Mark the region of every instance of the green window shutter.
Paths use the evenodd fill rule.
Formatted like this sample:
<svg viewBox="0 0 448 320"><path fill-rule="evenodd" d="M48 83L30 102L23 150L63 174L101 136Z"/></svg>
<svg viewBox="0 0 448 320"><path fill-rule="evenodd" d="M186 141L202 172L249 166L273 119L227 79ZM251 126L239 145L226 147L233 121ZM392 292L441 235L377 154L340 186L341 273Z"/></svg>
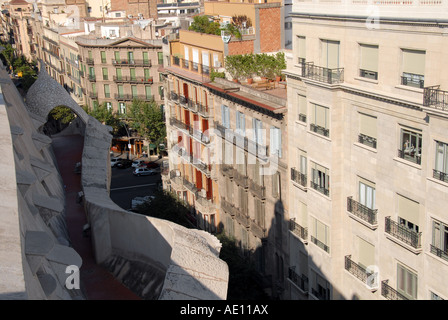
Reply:
<svg viewBox="0 0 448 320"><path fill-rule="evenodd" d="M137 86L133 85L132 87L131 85L132 94L133 98L136 97L137 97Z"/></svg>
<svg viewBox="0 0 448 320"><path fill-rule="evenodd" d="M136 75L135 70L136 69L132 68L130 70L130 76L131 80L136 80Z"/></svg>

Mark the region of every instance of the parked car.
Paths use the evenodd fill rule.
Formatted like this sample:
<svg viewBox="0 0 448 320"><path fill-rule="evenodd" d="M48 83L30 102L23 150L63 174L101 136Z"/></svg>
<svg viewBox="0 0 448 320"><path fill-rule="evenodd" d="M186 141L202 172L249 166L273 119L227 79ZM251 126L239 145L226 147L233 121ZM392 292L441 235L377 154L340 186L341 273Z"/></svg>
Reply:
<svg viewBox="0 0 448 320"><path fill-rule="evenodd" d="M146 165L146 161L139 159L138 160L134 160L132 163L132 167L135 168L140 167Z"/></svg>
<svg viewBox="0 0 448 320"><path fill-rule="evenodd" d="M146 167L149 168L158 168L159 166L159 164L155 162L150 162L146 164Z"/></svg>
<svg viewBox="0 0 448 320"><path fill-rule="evenodd" d="M111 167L115 167L116 164L121 160L122 160L122 159L118 157L114 157L112 158L111 159Z"/></svg>
<svg viewBox="0 0 448 320"><path fill-rule="evenodd" d="M121 159L116 165L116 167L121 169L128 168L132 166L132 160L125 159Z"/></svg>
<svg viewBox="0 0 448 320"><path fill-rule="evenodd" d="M140 168L136 168L133 172L134 175L136 176L151 175L155 175L156 173L156 171L155 170L143 167L138 167Z"/></svg>

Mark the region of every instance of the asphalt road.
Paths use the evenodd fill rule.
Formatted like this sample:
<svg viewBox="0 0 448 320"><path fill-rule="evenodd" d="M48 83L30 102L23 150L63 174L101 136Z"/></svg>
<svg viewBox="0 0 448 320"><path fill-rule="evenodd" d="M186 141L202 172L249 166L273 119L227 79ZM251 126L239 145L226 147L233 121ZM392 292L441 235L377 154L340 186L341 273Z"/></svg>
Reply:
<svg viewBox="0 0 448 320"><path fill-rule="evenodd" d="M160 172L152 176L143 176L137 177L132 174L134 168L118 169L120 168L112 168L112 174L110 192L111 199L119 206L124 209L129 210L131 207L131 201L134 197L152 195L161 181L161 177Z"/></svg>

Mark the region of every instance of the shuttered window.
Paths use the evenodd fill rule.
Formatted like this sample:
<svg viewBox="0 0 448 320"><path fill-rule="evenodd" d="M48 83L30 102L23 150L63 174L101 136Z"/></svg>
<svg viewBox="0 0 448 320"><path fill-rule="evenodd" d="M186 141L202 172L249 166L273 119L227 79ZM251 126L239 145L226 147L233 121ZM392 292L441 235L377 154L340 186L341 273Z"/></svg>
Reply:
<svg viewBox="0 0 448 320"><path fill-rule="evenodd" d="M298 51L297 49L298 55L298 62L301 63L302 63L306 61L306 38L303 36L297 36L297 41Z"/></svg>
<svg viewBox="0 0 448 320"><path fill-rule="evenodd" d="M339 41L325 40L321 40L321 54L322 64L321 66L331 69L335 68L339 68L339 48L340 44Z"/></svg>
<svg viewBox="0 0 448 320"><path fill-rule="evenodd" d="M403 62L402 60L402 69L403 73L407 73L419 75L424 75L425 67L425 51L410 50L404 49L402 51Z"/></svg>
<svg viewBox="0 0 448 320"><path fill-rule="evenodd" d="M372 45L360 44L360 76L368 78L377 79L378 65L378 46Z"/></svg>
<svg viewBox="0 0 448 320"><path fill-rule="evenodd" d="M375 264L374 253L374 246L370 243L359 237L358 238L358 264L366 268Z"/></svg>
<svg viewBox="0 0 448 320"><path fill-rule="evenodd" d="M398 194L398 211L399 223L416 232L420 231L418 225L419 223L419 203Z"/></svg>
<svg viewBox="0 0 448 320"><path fill-rule="evenodd" d="M298 101L298 120L304 122L306 122L307 108L307 100L305 96L299 94L297 95Z"/></svg>
<svg viewBox="0 0 448 320"><path fill-rule="evenodd" d="M417 299L417 274L411 271L402 265L397 263L397 291L405 296L409 299Z"/></svg>

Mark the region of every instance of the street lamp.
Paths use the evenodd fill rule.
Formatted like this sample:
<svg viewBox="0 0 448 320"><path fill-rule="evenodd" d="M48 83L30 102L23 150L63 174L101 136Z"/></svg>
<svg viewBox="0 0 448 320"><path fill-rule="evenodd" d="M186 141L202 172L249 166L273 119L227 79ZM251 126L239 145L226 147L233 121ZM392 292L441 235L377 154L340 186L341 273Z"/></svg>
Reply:
<svg viewBox="0 0 448 320"><path fill-rule="evenodd" d="M123 125L127 133L128 137L128 153L127 158L129 161L129 157L131 148L130 139L130 135L125 122L121 121L120 123Z"/></svg>

